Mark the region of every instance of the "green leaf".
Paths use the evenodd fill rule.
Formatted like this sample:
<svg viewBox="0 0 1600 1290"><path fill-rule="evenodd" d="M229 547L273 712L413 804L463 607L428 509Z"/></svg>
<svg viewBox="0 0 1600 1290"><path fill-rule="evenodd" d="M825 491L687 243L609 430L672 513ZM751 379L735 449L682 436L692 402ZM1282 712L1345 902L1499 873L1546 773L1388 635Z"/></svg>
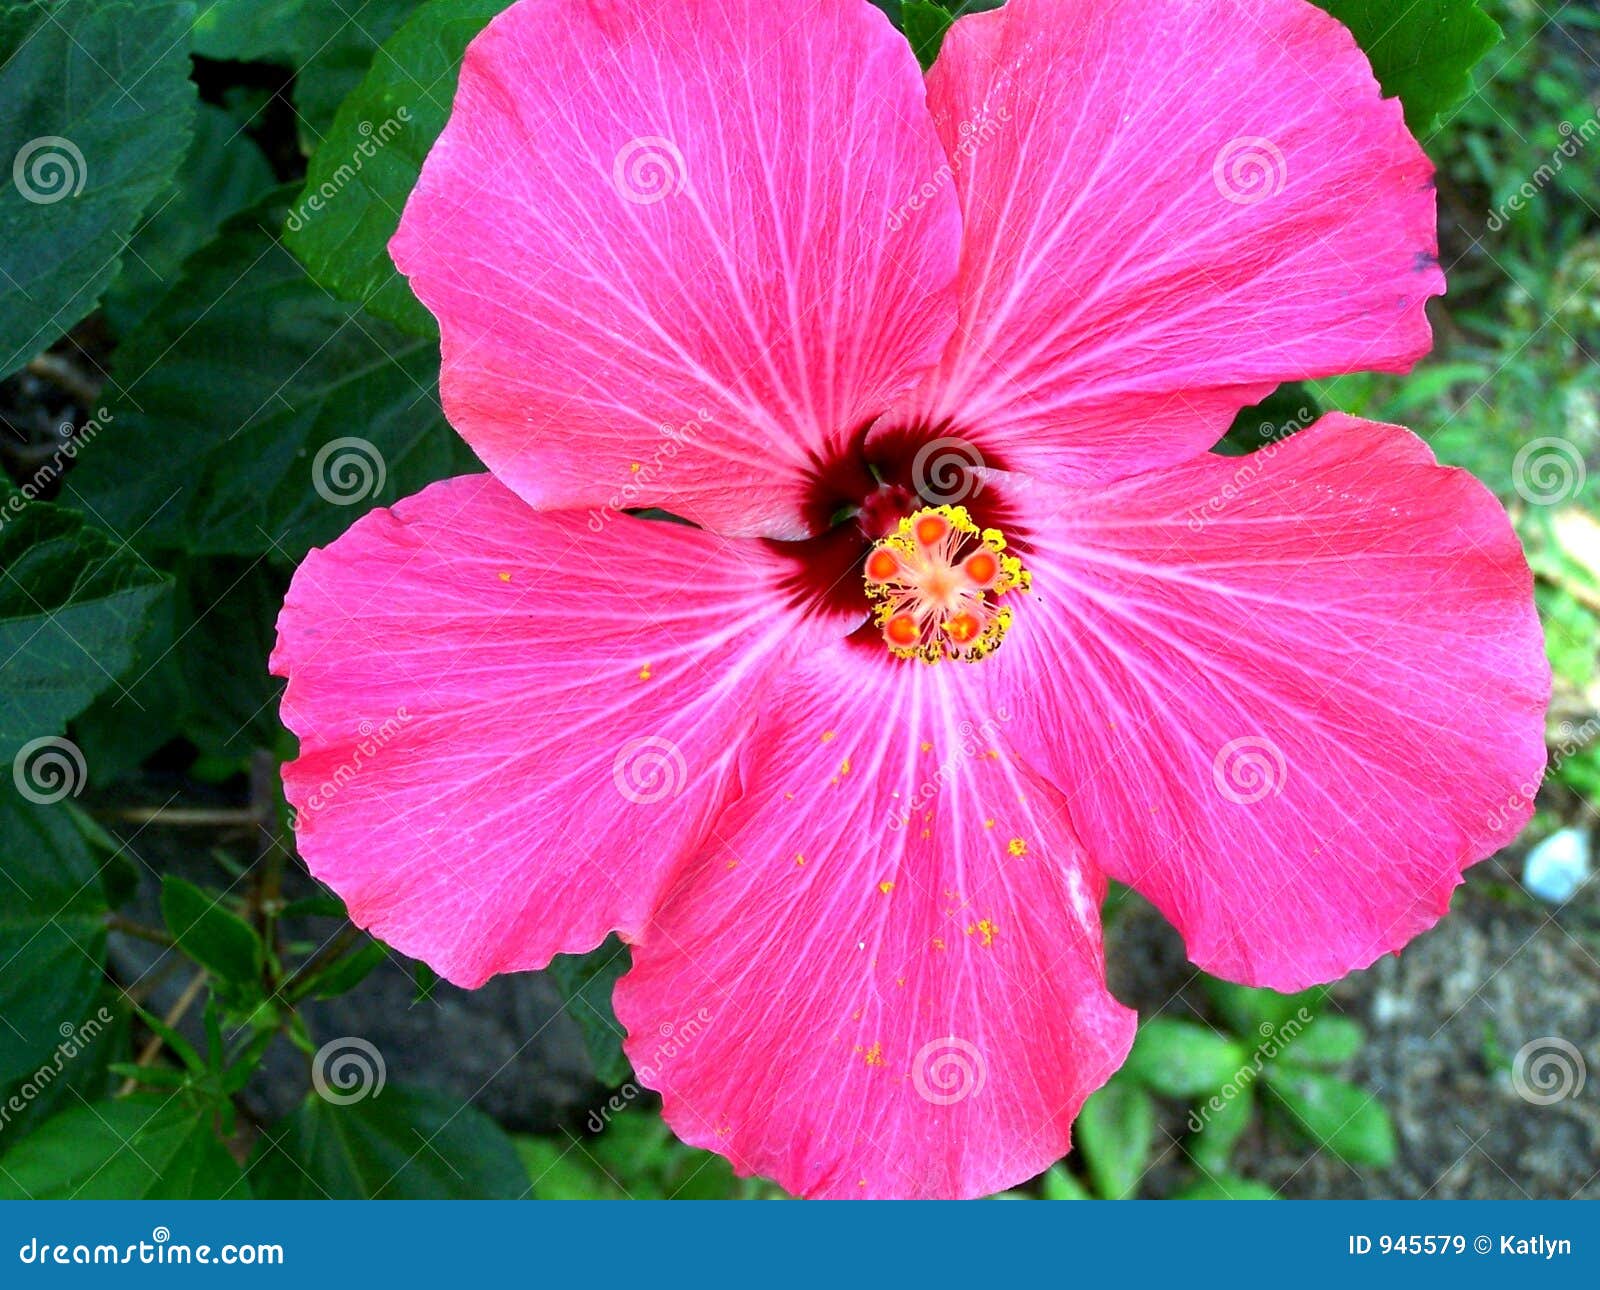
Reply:
<svg viewBox="0 0 1600 1290"><path fill-rule="evenodd" d="M924 70L931 67L936 58L943 40L953 22L951 14L941 6L922 0L906 0L901 6L901 27Z"/></svg>
<svg viewBox="0 0 1600 1290"><path fill-rule="evenodd" d="M1235 1175L1216 1174L1191 1183L1173 1194L1173 1199L1201 1200L1275 1200L1279 1195L1267 1185Z"/></svg>
<svg viewBox="0 0 1600 1290"><path fill-rule="evenodd" d="M1283 994L1269 989L1245 987L1210 977L1202 977L1202 986L1219 1013L1236 1035L1250 1043L1282 1038L1300 1031L1312 1021L1326 994L1326 987L1318 987L1295 994Z"/></svg>
<svg viewBox="0 0 1600 1290"><path fill-rule="evenodd" d="M296 991L297 997L307 994L320 999L330 999L351 990L388 959L390 952L386 946L376 940L368 940L353 951L341 956L303 984L302 988Z"/></svg>
<svg viewBox="0 0 1600 1290"><path fill-rule="evenodd" d="M1348 26L1371 63L1385 95L1402 99L1408 125L1415 134L1425 133L1441 115L1458 105L1472 90L1472 69L1501 39L1501 30L1473 0L1410 0L1399 6L1392 0L1315 0L1318 5Z"/></svg>
<svg viewBox="0 0 1600 1290"><path fill-rule="evenodd" d="M1087 1100L1073 1128L1097 1194L1104 1199L1127 1199L1134 1195L1146 1169L1155 1136L1156 1121L1155 1106L1148 1092L1130 1080L1115 1077Z"/></svg>
<svg viewBox="0 0 1600 1290"><path fill-rule="evenodd" d="M300 24L314 44L308 56L302 59L295 83L294 101L302 145L307 154L314 154L328 136L340 104L361 85L378 50L418 6L420 0L341 0L340 4L321 7L314 14L315 21Z"/></svg>
<svg viewBox="0 0 1600 1290"><path fill-rule="evenodd" d="M1206 1027L1182 1020L1157 1017L1142 1024L1123 1070L1125 1074L1164 1096L1186 1098L1208 1093L1234 1078L1249 1059L1242 1046Z"/></svg>
<svg viewBox="0 0 1600 1290"><path fill-rule="evenodd" d="M179 1098L153 1094L75 1106L45 1121L35 1132L0 1158L0 1199L197 1199L248 1198L250 1193L242 1173L213 1133L210 1119Z"/></svg>
<svg viewBox="0 0 1600 1290"><path fill-rule="evenodd" d="M0 188L0 283L4 283L5 307L0 310L0 377L18 369L92 311L141 215L168 186L186 148L196 92L188 77L186 5L155 2L116 4L87 0L66 0L51 8L16 6L0 11L0 157L13 168Z"/></svg>
<svg viewBox="0 0 1600 1290"><path fill-rule="evenodd" d="M517 1199L526 1195L531 1182L512 1142L490 1118L439 1093L390 1086L363 1100L336 1105L312 1094L298 1110L262 1137L249 1172L258 1197L277 1199Z"/></svg>
<svg viewBox="0 0 1600 1290"><path fill-rule="evenodd" d="M205 57L222 60L295 62L307 52L305 28L309 13L318 8L318 0L200 0L193 20L192 35L194 52Z"/></svg>
<svg viewBox="0 0 1600 1290"><path fill-rule="evenodd" d="M19 493L0 490L0 647L0 688L7 702L0 709L0 759L8 760L30 741L52 737L129 667L147 612L169 584L127 548L88 524L76 513L53 504L24 502ZM80 768L74 793L83 786Z"/></svg>
<svg viewBox="0 0 1600 1290"><path fill-rule="evenodd" d="M1242 1077L1194 1104L1188 1122L1193 1132L1186 1146L1190 1156L1201 1169L1214 1173L1226 1172L1235 1147L1252 1121L1255 1105L1254 1086ZM1251 1068L1247 1075L1252 1082L1257 1075Z"/></svg>
<svg viewBox="0 0 1600 1290"><path fill-rule="evenodd" d="M1325 1148L1355 1167L1385 1168L1393 1162L1397 1149L1392 1123L1386 1109L1371 1093L1334 1077L1283 1066L1271 1068L1266 1085L1297 1131L1320 1148Z"/></svg>
<svg viewBox="0 0 1600 1290"><path fill-rule="evenodd" d="M70 493L147 548L209 555L277 553L293 559L341 534L363 511L417 491L431 481L477 468L468 449L445 423L437 401L438 346L408 338L320 290L273 236L282 210L276 199L230 222L221 239L192 257L178 286L117 355L111 401L116 421L92 443L67 481Z"/></svg>
<svg viewBox="0 0 1600 1290"><path fill-rule="evenodd" d="M446 122L465 45L506 5L506 0L434 0L417 11L382 47L360 85L340 106L326 138L312 158L305 187L289 217L286 242L318 282L343 299L363 304L369 311L419 336L437 337L437 327L393 267L386 250L425 157Z"/></svg>
<svg viewBox="0 0 1600 1290"><path fill-rule="evenodd" d="M1283 1047L1279 1055L1283 1061L1310 1067L1337 1068L1347 1064L1360 1052L1367 1038L1360 1024L1347 1017L1328 1013L1319 1015L1313 1023Z"/></svg>
<svg viewBox="0 0 1600 1290"><path fill-rule="evenodd" d="M224 907L221 900L183 878L168 873L162 880L161 904L164 921L177 942L177 948L213 973L220 981L247 995L258 992L265 963L265 950L258 933L246 921Z"/></svg>
<svg viewBox="0 0 1600 1290"><path fill-rule="evenodd" d="M1058 1164L1047 1171L1040 1179L1040 1199L1057 1201L1062 1200L1091 1200L1090 1194L1080 1181L1063 1166Z"/></svg>
<svg viewBox="0 0 1600 1290"><path fill-rule="evenodd" d="M0 788L0 959L0 1018L0 1085L50 1069L40 1082L53 1083L64 1042L90 1019L104 969L106 905L97 865L65 804L39 805L24 800L6 784Z"/></svg>
<svg viewBox="0 0 1600 1290"><path fill-rule="evenodd" d="M215 237L225 220L261 199L276 183L265 156L231 113L203 102L196 117L194 136L171 191L157 203L132 237L118 277L106 294L106 315L119 336L131 335L175 281L186 258Z"/></svg>
<svg viewBox="0 0 1600 1290"><path fill-rule="evenodd" d="M568 1012L578 1024L593 1065L596 1079L609 1086L620 1085L630 1077L631 1067L621 1045L625 1033L613 1012L612 993L617 980L628 971L631 961L630 952L616 937L610 937L600 946L585 955L557 955L547 969L561 991Z"/></svg>

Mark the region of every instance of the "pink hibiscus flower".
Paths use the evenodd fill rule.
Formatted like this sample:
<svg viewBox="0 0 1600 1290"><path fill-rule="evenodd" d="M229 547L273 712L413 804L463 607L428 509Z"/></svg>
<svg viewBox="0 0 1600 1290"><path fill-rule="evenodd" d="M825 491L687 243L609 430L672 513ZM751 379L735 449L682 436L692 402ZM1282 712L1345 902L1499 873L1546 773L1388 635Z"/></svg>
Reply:
<svg viewBox="0 0 1600 1290"><path fill-rule="evenodd" d="M1292 991L1368 964L1436 922L1466 866L1506 843L1530 814L1549 685L1527 567L1499 503L1404 429L1332 415L1247 459L1208 453L1236 413L1288 379L1410 367L1430 344L1424 302L1442 291L1429 164L1346 29L1303 0L1024 0L956 22L926 79L904 41L866 0L524 0L493 22L468 50L453 113L405 210L392 255L441 324L445 410L492 473L446 481L361 521L297 572L273 660L302 753L285 774L303 855L361 925L465 987L622 935L634 954L615 1001L635 1066L680 1136L807 1196L971 1196L1017 1183L1063 1155L1076 1110L1125 1058L1136 1020L1106 989L1098 909L1109 876L1142 891L1179 927L1195 964L1233 980Z"/></svg>

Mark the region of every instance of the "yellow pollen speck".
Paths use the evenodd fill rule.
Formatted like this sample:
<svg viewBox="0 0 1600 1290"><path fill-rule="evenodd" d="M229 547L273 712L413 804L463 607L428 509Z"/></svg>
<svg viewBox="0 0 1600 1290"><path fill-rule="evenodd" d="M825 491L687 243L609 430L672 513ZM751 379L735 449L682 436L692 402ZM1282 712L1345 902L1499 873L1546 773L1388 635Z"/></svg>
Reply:
<svg viewBox="0 0 1600 1290"><path fill-rule="evenodd" d="M931 742L923 741L921 744L921 750L924 752L928 752L932 750L933 746Z"/></svg>
<svg viewBox="0 0 1600 1290"><path fill-rule="evenodd" d="M933 948L937 951L941 952L945 951L946 947L943 937L934 937L931 943Z"/></svg>
<svg viewBox="0 0 1600 1290"><path fill-rule="evenodd" d="M652 675L651 665L647 663L639 671L638 676L640 680L650 680Z"/></svg>
<svg viewBox="0 0 1600 1290"><path fill-rule="evenodd" d="M630 472L635 473L639 472L642 468L641 463L635 462L630 464Z"/></svg>
<svg viewBox="0 0 1600 1290"><path fill-rule="evenodd" d="M795 862L797 866L802 866L806 863L804 855L800 853L796 853Z"/></svg>
<svg viewBox="0 0 1600 1290"><path fill-rule="evenodd" d="M821 736L821 742L826 743L831 741L837 737L837 731L829 730L823 732Z"/></svg>
<svg viewBox="0 0 1600 1290"><path fill-rule="evenodd" d="M728 860L726 868L730 870L737 866L739 862L737 858Z"/></svg>
<svg viewBox="0 0 1600 1290"><path fill-rule="evenodd" d="M992 818L987 818L984 822L983 827L986 829L991 829L995 827L995 820Z"/></svg>
<svg viewBox="0 0 1600 1290"><path fill-rule="evenodd" d="M843 760L839 773L843 775L850 773L851 765L848 758Z"/></svg>
<svg viewBox="0 0 1600 1290"><path fill-rule="evenodd" d="M502 571L498 573L499 579L504 582L509 582L512 576L510 572Z"/></svg>
<svg viewBox="0 0 1600 1290"><path fill-rule="evenodd" d="M879 889L883 894L888 894L893 890L894 884L892 881L885 881L879 883Z"/></svg>
<svg viewBox="0 0 1600 1290"><path fill-rule="evenodd" d="M875 1043L867 1051L864 1058L865 1064L869 1066L880 1066L884 1064L881 1049L881 1044Z"/></svg>
<svg viewBox="0 0 1600 1290"><path fill-rule="evenodd" d="M984 948L992 945L998 929L996 924L993 920L985 918L966 928L966 934L971 936L975 932L980 934L981 938L980 943Z"/></svg>
<svg viewBox="0 0 1600 1290"><path fill-rule="evenodd" d="M1026 842L1021 837L1012 837L1008 843L1007 850L1013 856L1021 856L1025 854L1027 850Z"/></svg>

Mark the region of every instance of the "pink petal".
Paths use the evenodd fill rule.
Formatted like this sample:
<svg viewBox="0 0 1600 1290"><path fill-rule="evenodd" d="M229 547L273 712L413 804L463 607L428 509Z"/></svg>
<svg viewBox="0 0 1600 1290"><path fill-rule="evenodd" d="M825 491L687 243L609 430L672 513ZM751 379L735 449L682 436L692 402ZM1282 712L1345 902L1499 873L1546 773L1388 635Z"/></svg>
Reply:
<svg viewBox="0 0 1600 1290"><path fill-rule="evenodd" d="M639 1078L662 1092L667 1120L684 1140L725 1154L740 1172L768 1175L796 1194L831 1197L944 1197L981 1195L1031 1177L1068 1150L1070 1124L1084 1098L1122 1063L1135 1021L1105 990L1098 914L1104 882L1083 867L1053 790L1027 779L1004 747L1006 717L960 690L959 669L889 661L875 643L838 646L815 658L784 687L749 746L748 791L716 825L716 845L683 873L634 952L634 968L618 985L616 1007Z"/></svg>
<svg viewBox="0 0 1600 1290"><path fill-rule="evenodd" d="M1543 716L1551 687L1527 566L1502 506L1466 472L1439 468L1423 442L1404 430L1336 415L1248 458L1211 457L1084 494L1040 486L1020 495L1036 601L1019 606L989 684L1018 714L1008 731L1064 794L1075 828L1096 863L1149 896L1182 931L1195 964L1231 979L1288 990L1335 978L1405 944L1443 915L1464 868L1507 843L1529 817L1544 765Z"/></svg>
<svg viewBox="0 0 1600 1290"><path fill-rule="evenodd" d="M1425 300L1442 292L1430 163L1405 129L1400 102L1382 99L1366 59L1344 27L1304 0L1083 0L1012 0L1002 9L957 21L929 78L930 105L953 161L965 228L960 324L938 374L885 428L911 421L943 426L981 449L992 463L1073 483L1118 477L1186 459L1217 441L1236 411L1286 380L1365 370L1406 371L1430 346Z"/></svg>
<svg viewBox="0 0 1600 1290"><path fill-rule="evenodd" d="M573 512L537 513L489 476L446 480L388 510L367 514L333 545L310 554L293 578L271 667L289 680L281 715L302 740L300 758L285 769L285 790L297 813L297 845L313 872L347 901L352 920L461 985L476 986L496 972L542 967L554 953L588 950L613 929L634 935L678 861L693 850L732 789L732 764L774 667L840 630L820 614L803 621L780 587L791 566L760 543L723 540L686 526L618 517L596 528Z"/></svg>
<svg viewBox="0 0 1600 1290"><path fill-rule="evenodd" d="M823 457L883 410L935 362L952 328L960 226L953 192L931 188L946 159L927 114L923 82L907 43L866 0L644 0L626 3L523 0L493 22L469 47L451 120L428 160L391 247L396 262L442 325L444 402L451 421L497 475L532 504L602 509L658 505L723 532L803 536L803 489ZM888 214L927 184L934 195L892 228Z"/></svg>

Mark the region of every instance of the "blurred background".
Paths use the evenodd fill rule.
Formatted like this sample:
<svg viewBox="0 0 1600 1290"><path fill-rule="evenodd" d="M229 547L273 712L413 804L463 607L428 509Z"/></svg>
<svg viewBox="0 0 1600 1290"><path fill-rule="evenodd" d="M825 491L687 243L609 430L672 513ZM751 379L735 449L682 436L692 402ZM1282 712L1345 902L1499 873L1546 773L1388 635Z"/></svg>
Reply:
<svg viewBox="0 0 1600 1290"><path fill-rule="evenodd" d="M437 348L382 264L346 294L322 244L295 230L320 190L335 241L399 209L411 145L396 123L443 118L460 44L500 5L453 0L449 38L407 38L414 2L144 6L146 51L168 42L199 97L176 171L113 254L93 311L61 302L62 337L0 333L20 357L0 384L0 484L57 504L5 510L0 545L0 658L10 657L0 748L41 759L32 792L0 800L0 1195L769 1197L779 1192L675 1141L623 1060L607 996L627 957L620 945L465 994L353 930L296 859L277 772L295 744L276 718L279 683L265 672L274 619L295 561L366 509L476 465L444 426L436 405ZM1075 1153L1016 1197L1600 1197L1600 910L1590 857L1600 786L1600 528L1591 481L1600 429L1600 14L1585 2L1482 0L1505 35L1475 69L1472 92L1422 132L1436 165L1447 297L1432 304L1437 350L1408 378L1357 376L1283 389L1236 424L1223 450L1251 449L1331 408L1411 426L1503 497L1528 549L1557 680L1535 822L1513 848L1473 869L1445 921L1405 951L1326 990L1291 998L1224 985L1191 969L1177 937L1140 897L1114 891L1106 913L1112 990L1142 1015L1135 1056L1080 1119ZM305 458L357 432L382 450L312 491ZM0 76L8 95L44 76L15 53ZM127 187L146 181L160 143L127 153ZM363 193L344 197L340 168L360 155ZM67 0L61 22L94 20L86 0ZM162 112L158 73L137 91ZM96 54L92 24L72 41ZM218 451L215 426L241 427Z"/></svg>

